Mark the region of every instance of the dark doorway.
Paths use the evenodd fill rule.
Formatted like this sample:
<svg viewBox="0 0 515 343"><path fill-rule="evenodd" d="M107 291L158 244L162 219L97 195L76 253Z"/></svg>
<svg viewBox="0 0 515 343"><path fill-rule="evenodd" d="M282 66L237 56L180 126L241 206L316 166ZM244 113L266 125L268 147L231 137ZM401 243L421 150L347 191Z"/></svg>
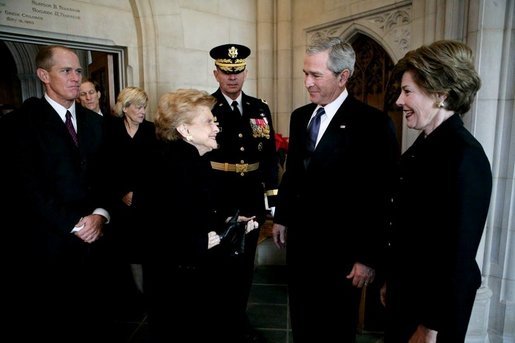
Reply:
<svg viewBox="0 0 515 343"><path fill-rule="evenodd" d="M394 64L388 54L379 44L369 37L363 34L357 34L353 40L352 45L356 53L356 62L354 74L350 80L348 89L350 94L370 105L388 113L394 123L399 144L401 147L402 131L402 112L395 105L395 101L398 94L398 89L391 79Z"/></svg>
<svg viewBox="0 0 515 343"><path fill-rule="evenodd" d="M76 51L84 71L83 79L89 77L99 82L102 90L101 105L106 109L111 109L115 103L115 95L124 87L125 81L124 65L125 61L125 48L119 47L109 47L83 44L79 42L74 42L43 40L35 37L19 37L0 33L0 61L5 71L0 74L0 104L2 111L19 107L23 101L30 97L41 97L43 91L39 80L36 75L35 58L40 46L54 44L66 46Z"/></svg>

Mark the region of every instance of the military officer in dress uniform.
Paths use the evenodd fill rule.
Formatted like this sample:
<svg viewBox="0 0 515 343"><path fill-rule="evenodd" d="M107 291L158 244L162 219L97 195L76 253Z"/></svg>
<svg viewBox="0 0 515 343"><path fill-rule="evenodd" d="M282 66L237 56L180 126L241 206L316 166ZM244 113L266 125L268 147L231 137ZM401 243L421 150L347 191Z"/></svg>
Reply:
<svg viewBox="0 0 515 343"><path fill-rule="evenodd" d="M238 209L243 216L255 216L261 228L265 220L265 198L269 207L274 207L274 199L277 193L278 173L278 156L276 152L274 134L270 109L264 100L249 96L241 90L247 77L246 58L252 53L248 47L236 44L225 44L211 49L210 55L215 61L216 69L212 72L219 85L218 90L212 94L218 100L212 111L218 123L220 131L217 136L219 148L209 153L214 179L215 199L218 208L222 208L229 213L233 213ZM249 325L246 314L246 308L252 280L256 248L260 230L254 230L245 236L245 252L239 256L232 256L224 262L227 273L228 288L231 300L228 299L227 316L233 316L240 336L238 342L258 342L256 333Z"/></svg>

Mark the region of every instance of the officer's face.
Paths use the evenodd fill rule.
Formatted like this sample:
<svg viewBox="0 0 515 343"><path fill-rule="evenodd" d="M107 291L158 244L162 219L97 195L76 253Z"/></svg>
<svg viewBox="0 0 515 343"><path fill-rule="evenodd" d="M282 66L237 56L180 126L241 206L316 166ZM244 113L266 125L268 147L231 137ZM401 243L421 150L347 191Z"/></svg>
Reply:
<svg viewBox="0 0 515 343"><path fill-rule="evenodd" d="M214 72L214 75L219 84L221 90L225 95L229 96L233 100L237 98L242 90L243 84L247 77L247 69L239 73L235 74L228 74L217 68Z"/></svg>

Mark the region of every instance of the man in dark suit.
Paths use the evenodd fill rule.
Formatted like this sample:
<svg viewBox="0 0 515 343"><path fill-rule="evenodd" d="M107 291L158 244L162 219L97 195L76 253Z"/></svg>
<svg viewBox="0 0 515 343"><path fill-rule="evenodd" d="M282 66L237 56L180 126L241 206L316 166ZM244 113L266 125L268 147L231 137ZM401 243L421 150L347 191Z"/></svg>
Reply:
<svg viewBox="0 0 515 343"><path fill-rule="evenodd" d="M220 130L217 136L219 148L205 155L210 159L214 178L214 196L218 206L228 214L233 214L239 209L241 215L250 217L254 215L261 228L265 220L265 194L270 207L274 207L274 198L277 193L278 171L278 156L276 152L274 132L270 110L265 100L252 97L243 92L242 88L247 76L246 59L250 54L250 48L236 44L225 44L211 49L210 55L215 61L216 68L213 73L220 87L213 95L218 100L212 111L218 123ZM241 256L222 257L226 275L223 280L227 281L223 291L227 296L226 314L230 319L226 323L234 323L236 329L243 329L239 335L242 341L257 341L256 333L247 323L246 308L252 281L256 248L260 230L254 230L245 236L245 251Z"/></svg>
<svg viewBox="0 0 515 343"><path fill-rule="evenodd" d="M351 46L337 38L324 38L316 41L307 48L304 60L304 81L312 102L295 110L291 115L289 148L285 171L279 189L279 197L275 214L273 231L275 244L282 248L287 244L288 284L292 330L295 343L310 342L354 342L357 322L361 288L374 280L382 249L386 202L397 155L397 145L392 123L387 115L353 98L346 90L346 85L354 70L355 54Z"/></svg>
<svg viewBox="0 0 515 343"><path fill-rule="evenodd" d="M105 223L109 220L109 214L103 206L99 183L100 151L103 139L102 117L95 113L76 104L82 73L78 57L72 50L61 46L46 46L41 48L36 57L37 75L44 85L45 93L43 98L30 98L17 110L3 117L0 122L4 167L2 171L3 187L5 191L2 209L9 220L9 244L17 265L12 269L13 291L16 307L12 319L24 329L16 332L17 337L33 338L57 342L96 342L108 338L97 330L102 327L105 312L102 306L102 293L95 254L97 241L102 237Z"/></svg>

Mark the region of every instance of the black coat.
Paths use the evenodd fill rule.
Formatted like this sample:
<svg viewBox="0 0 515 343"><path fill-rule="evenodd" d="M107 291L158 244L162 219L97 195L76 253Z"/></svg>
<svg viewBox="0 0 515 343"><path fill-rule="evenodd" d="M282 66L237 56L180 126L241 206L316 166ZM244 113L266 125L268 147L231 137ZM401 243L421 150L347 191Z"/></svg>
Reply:
<svg viewBox="0 0 515 343"><path fill-rule="evenodd" d="M157 142L154 123L144 120L139 126L133 138L129 135L125 127L124 119L114 117L107 120L106 127L105 161L103 165L105 171L104 178L112 210L112 214L110 238L112 242L110 249L117 257L125 257L131 262L140 262L144 254L144 247L143 240L146 228L146 219L141 216L139 207L134 203L129 207L121 199L129 192L133 192L133 200L137 195L145 181L145 177L152 162L151 158L155 153Z"/></svg>
<svg viewBox="0 0 515 343"><path fill-rule="evenodd" d="M217 314L221 309L221 300L217 284L216 264L212 264L212 255L221 249L220 244L208 251L208 232L221 230L223 219L218 217L211 198L210 174L211 170L209 160L204 156L200 156L196 147L182 140L169 142L159 141L154 164L148 168L146 179L148 183L134 198L134 204L144 210L146 221L145 231L148 235L148 256L144 263L144 285L149 307L149 322L154 342L169 342L187 337L193 341L203 341L209 337L221 332L220 325L215 329L220 318Z"/></svg>
<svg viewBox="0 0 515 343"><path fill-rule="evenodd" d="M292 113L290 124L290 139L285 171L279 189L279 199L274 221L287 227L287 260L289 275L290 306L294 339L300 342L323 341L353 341L357 321L360 290L351 284L351 280L346 278L355 262L359 262L377 270L380 262L385 228L386 208L397 156L397 145L392 123L387 115L348 96L333 117L311 157L309 165L305 168L307 131L308 122L317 105L311 104L303 106Z"/></svg>
<svg viewBox="0 0 515 343"><path fill-rule="evenodd" d="M391 242L391 273L388 283L388 303L390 324L387 331L387 337L389 342L406 342L419 323L438 332L438 342L463 342L475 297L476 291L481 283L481 275L475 259L487 216L492 186L492 176L489 162L480 144L464 127L459 115L455 114L440 125L426 138L421 134L414 143L402 156L399 194L396 203L397 210Z"/></svg>
<svg viewBox="0 0 515 343"><path fill-rule="evenodd" d="M347 273L356 261L376 268L380 258L385 218L385 206L388 196L397 156L397 145L391 121L387 115L349 96L335 114L312 156L308 169L303 165L306 155L307 124L316 106L311 103L292 112L290 127L290 142L285 172L279 189L279 204L276 210L275 222L288 226L288 249L289 261L294 265L306 263L317 266L320 262L335 268L332 273ZM308 246L311 254L304 254Z"/></svg>
<svg viewBox="0 0 515 343"><path fill-rule="evenodd" d="M29 98L20 109L5 117L2 124L9 145L7 169L10 174L12 185L16 185L12 204L13 214L17 219L17 226L24 236L31 255L48 259L72 258L80 261L90 249L90 245L83 242L70 232L81 217L91 214L96 207L108 208L100 182L101 167L100 163L103 140L103 129L102 118L95 113L77 104L76 109L77 130L79 145L75 146L65 125L57 113L45 99Z"/></svg>
<svg viewBox="0 0 515 343"><path fill-rule="evenodd" d="M16 306L12 311L8 310L15 325L22 323L31 323L26 328L18 331L22 340L32 341L31 335L55 342L85 342L98 341L107 334L101 330L107 319L100 266L97 259L98 246L103 239L89 245L70 232L75 224L84 216L90 215L97 207L109 210L100 186L101 150L103 142L103 118L96 113L76 104L78 147L74 143L62 119L45 99L31 98L24 102L21 108L3 117L0 122L2 145L2 217L7 219L2 226L5 230L6 246L11 258L14 262L5 273L9 286L13 286L12 292L6 292ZM91 324L86 331L83 326L85 321ZM74 301L78 295L81 301Z"/></svg>

